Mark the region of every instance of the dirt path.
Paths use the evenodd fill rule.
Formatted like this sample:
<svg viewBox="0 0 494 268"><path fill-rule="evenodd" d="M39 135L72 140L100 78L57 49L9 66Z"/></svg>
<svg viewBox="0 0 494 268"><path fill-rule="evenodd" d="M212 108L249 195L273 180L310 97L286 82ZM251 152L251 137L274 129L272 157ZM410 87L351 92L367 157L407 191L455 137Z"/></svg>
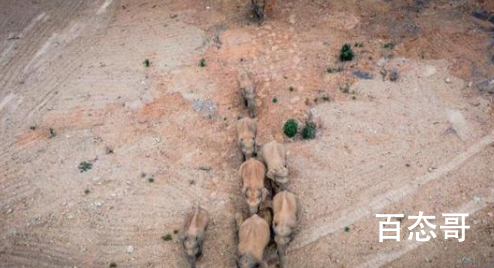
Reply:
<svg viewBox="0 0 494 268"><path fill-rule="evenodd" d="M235 121L244 114L236 82L238 68L252 71L258 87L259 136L260 144L274 139L285 142L289 151L290 189L302 199L301 227L289 249L288 267L490 267L494 262L493 150L494 131L492 96L476 87L494 74L492 22L477 15L482 10L494 13L489 1L374 1L278 1L262 26L250 21L244 0L177 1L83 0L37 2L8 0L0 2L0 263L0 267L108 267L113 262L120 267L188 267L175 230L180 230L187 210L198 200L211 214L212 222L207 234L203 256L197 267L234 267L235 259L234 212L244 208L237 171L242 159L235 142ZM428 243L408 241L407 219L402 224L402 241L378 243L378 213L400 213L417 216L419 210L440 220L442 212L468 212L466 242L445 240L442 234ZM282 132L283 122L292 117L304 122L312 109L319 126L315 140L287 139ZM336 57L343 43L350 43L357 56L353 61L342 65ZM381 79L382 68L399 70L398 82ZM272 265L275 261L270 248L266 257ZM172 241L161 239L171 233ZM198 66L202 58L206 67Z"/></svg>

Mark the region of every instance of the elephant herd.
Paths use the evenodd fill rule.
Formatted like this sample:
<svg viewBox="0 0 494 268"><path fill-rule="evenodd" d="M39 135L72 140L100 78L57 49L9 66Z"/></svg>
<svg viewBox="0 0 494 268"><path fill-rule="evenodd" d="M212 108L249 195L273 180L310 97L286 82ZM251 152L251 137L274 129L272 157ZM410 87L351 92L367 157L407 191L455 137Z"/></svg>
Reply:
<svg viewBox="0 0 494 268"><path fill-rule="evenodd" d="M258 154L256 97L255 87L250 72L240 71L238 78L239 89L244 103L250 115L238 120L236 126L238 146L241 152L244 161L239 168L239 174L242 184L240 192L248 207L249 213L248 218L238 211L235 215L238 243L236 262L236 267L243 268L268 267L267 263L263 258L265 248L273 241L276 246L280 267L284 267L286 263L286 250L298 225L298 219L300 211L300 205L298 197L286 189L289 171L287 164L287 153L284 145L274 140L262 145ZM201 256L205 233L208 223L208 213L197 204L187 217L182 236L182 243L191 267L195 267L196 258Z"/></svg>

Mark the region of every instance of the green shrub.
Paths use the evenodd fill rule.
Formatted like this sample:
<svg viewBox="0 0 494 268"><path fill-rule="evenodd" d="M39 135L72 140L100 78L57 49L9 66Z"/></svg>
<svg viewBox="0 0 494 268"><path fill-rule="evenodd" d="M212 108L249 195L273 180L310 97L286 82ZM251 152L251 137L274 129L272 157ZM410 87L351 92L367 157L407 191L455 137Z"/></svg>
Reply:
<svg viewBox="0 0 494 268"><path fill-rule="evenodd" d="M91 169L92 167L92 163L85 161L84 161L79 164L78 169L79 169L81 173L85 172Z"/></svg>
<svg viewBox="0 0 494 268"><path fill-rule="evenodd" d="M310 122L306 122L306 124L302 130L302 138L305 139L314 139L316 135L316 126L314 123Z"/></svg>
<svg viewBox="0 0 494 268"><path fill-rule="evenodd" d="M167 234L163 236L162 235L162 239L165 241L171 241L173 238L171 234L169 233Z"/></svg>
<svg viewBox="0 0 494 268"><path fill-rule="evenodd" d="M332 67L327 68L326 72L330 74L332 73L341 72L343 71L343 67L339 66L341 67L335 68L330 68Z"/></svg>
<svg viewBox="0 0 494 268"><path fill-rule="evenodd" d="M393 42L387 42L389 43L385 43L383 46L383 48L389 49L393 49L394 48L396 44Z"/></svg>
<svg viewBox="0 0 494 268"><path fill-rule="evenodd" d="M274 97L272 100L273 103L277 103L278 101L277 97Z"/></svg>
<svg viewBox="0 0 494 268"><path fill-rule="evenodd" d="M199 66L203 68L206 67L206 63L204 58L202 58L201 60L200 58Z"/></svg>
<svg viewBox="0 0 494 268"><path fill-rule="evenodd" d="M351 48L350 44L344 44L340 52L340 61L349 61L353 60L353 59L355 55Z"/></svg>
<svg viewBox="0 0 494 268"><path fill-rule="evenodd" d="M145 59L144 63L145 67L149 67L150 65L150 60L149 59Z"/></svg>
<svg viewBox="0 0 494 268"><path fill-rule="evenodd" d="M286 121L284 125L284 133L287 137L291 138L295 136L297 134L298 128L298 123L297 121L293 119L290 119Z"/></svg>

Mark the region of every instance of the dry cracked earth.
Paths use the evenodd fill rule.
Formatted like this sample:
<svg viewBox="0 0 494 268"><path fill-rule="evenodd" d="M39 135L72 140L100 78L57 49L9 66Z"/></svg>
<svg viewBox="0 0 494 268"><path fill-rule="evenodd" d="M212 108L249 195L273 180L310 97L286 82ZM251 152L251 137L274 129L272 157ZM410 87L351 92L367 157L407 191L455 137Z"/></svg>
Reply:
<svg viewBox="0 0 494 268"><path fill-rule="evenodd" d="M487 0L277 0L261 26L250 19L247 0L69 0L2 0L0 10L0 267L109 267L112 262L119 267L188 267L178 239L184 218L191 205L199 201L212 217L199 267L235 267L236 240L233 213L246 209L240 194L240 181L237 170L242 160L236 144L234 126L237 118L245 115L236 81L239 68L251 71L257 86L259 144L275 139L286 144L290 171L288 188L300 197L303 209L299 229L289 249L288 268L367 267L494 267L494 113L492 100L494 71L494 2ZM444 233L436 230L438 237L427 242L408 241L412 220L402 220L400 241L379 241L379 213L415 215L420 211L437 217L433 224L441 225L442 213L469 213L465 242L444 238ZM290 139L283 135L282 125L289 117L305 122L310 110L315 116L318 130L314 140ZM352 62L341 63L338 59L339 50L344 43L351 44L356 56ZM397 82L382 78L381 69L398 70ZM272 268L277 265L271 247L265 256ZM172 240L161 239L170 233Z"/></svg>

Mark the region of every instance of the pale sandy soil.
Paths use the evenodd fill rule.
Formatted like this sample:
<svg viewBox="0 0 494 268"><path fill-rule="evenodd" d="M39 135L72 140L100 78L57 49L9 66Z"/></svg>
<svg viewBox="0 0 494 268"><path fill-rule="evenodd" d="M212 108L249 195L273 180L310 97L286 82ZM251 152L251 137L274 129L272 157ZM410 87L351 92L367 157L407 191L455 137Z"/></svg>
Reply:
<svg viewBox="0 0 494 268"><path fill-rule="evenodd" d="M303 209L300 229L289 249L288 268L367 267L494 267L494 130L492 95L480 91L476 85L494 76L494 24L472 16L473 11L482 8L494 14L494 5L491 1L445 0L278 1L262 26L251 21L244 0L149 0L47 1L3 0L0 7L0 267L108 267L112 261L120 267L188 267L177 234L187 210L198 200L210 213L212 219L199 267L234 267L236 247L233 214L244 209L237 170L242 160L235 141L235 120L248 112L242 107L236 79L240 67L252 71L258 91L259 143L274 139L285 142L289 151L289 189L301 198ZM417 216L419 210L437 217L436 225L443 225L441 213L468 212L466 241L445 240L441 230L433 241L422 243L407 241L411 220L402 221L402 241L378 243L378 213L400 213ZM289 139L283 135L282 124L291 117L304 122L312 108L319 126L315 140ZM355 61L339 64L337 54L343 43L363 42L363 47L355 47ZM379 70L396 68L401 76L397 82L383 81ZM356 69L373 75L373 80L355 78ZM77 166L84 161L92 163L92 169L81 173ZM265 254L272 268L276 266L272 247ZM344 72L328 74L326 68L343 66ZM313 102L325 93L332 99L328 102ZM162 241L162 235L173 233L173 241ZM382 47L392 41L396 46L392 49ZM147 69L143 63L146 58L152 63ZM206 68L197 66L203 57ZM350 93L339 90L348 84Z"/></svg>

